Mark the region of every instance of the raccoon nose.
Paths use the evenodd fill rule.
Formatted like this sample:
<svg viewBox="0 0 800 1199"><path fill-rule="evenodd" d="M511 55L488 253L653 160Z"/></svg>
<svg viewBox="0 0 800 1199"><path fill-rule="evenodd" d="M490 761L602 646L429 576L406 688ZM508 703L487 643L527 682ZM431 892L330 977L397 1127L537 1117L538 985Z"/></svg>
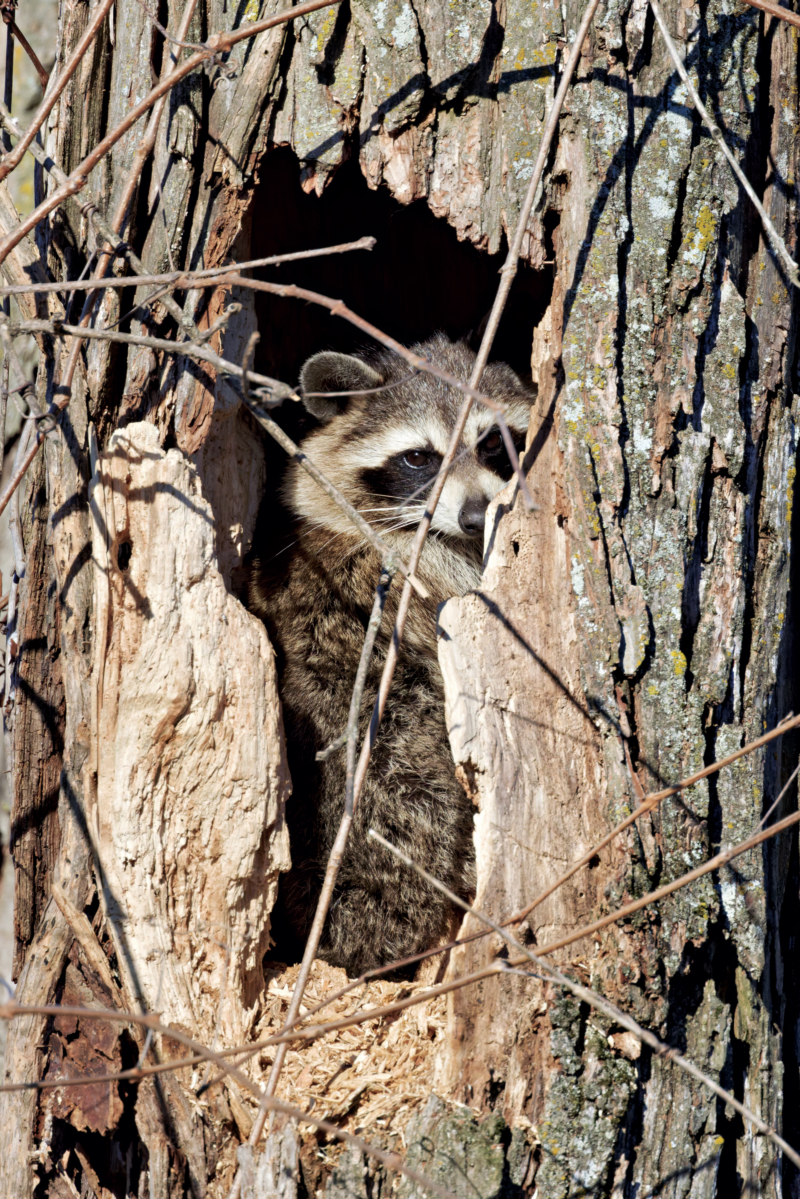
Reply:
<svg viewBox="0 0 800 1199"><path fill-rule="evenodd" d="M459 514L459 525L464 534L470 537L482 536L485 525L485 517L488 501L485 497L472 497L465 502Z"/></svg>

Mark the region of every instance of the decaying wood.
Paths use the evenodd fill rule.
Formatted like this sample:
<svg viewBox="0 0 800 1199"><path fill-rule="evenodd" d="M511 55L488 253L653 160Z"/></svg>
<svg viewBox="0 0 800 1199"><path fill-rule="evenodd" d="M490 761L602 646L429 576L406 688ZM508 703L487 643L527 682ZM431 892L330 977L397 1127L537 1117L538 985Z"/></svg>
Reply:
<svg viewBox="0 0 800 1199"><path fill-rule="evenodd" d="M228 593L215 561L213 517L195 474L180 451L161 451L155 426L135 423L114 434L99 462L91 494L95 575L96 652L91 683L97 694L91 753L97 785L90 815L102 885L101 895L127 992L146 1009L160 1008L171 1021L198 1030L204 1040L244 1040L251 1030L264 987L260 961L269 945L269 918L279 872L289 867L288 837L282 815L288 787L273 659L263 626Z"/></svg>
<svg viewBox="0 0 800 1199"><path fill-rule="evenodd" d="M512 484L499 498L489 521L489 556L480 592L447 602L439 616L439 655L445 680L448 725L460 779L475 803L479 887L475 905L498 917L519 910L589 846L601 818L598 805L602 777L598 768L599 737L581 689L577 637L572 619L565 620L563 598L570 593L567 536L559 506L560 459L551 416L540 400L532 419L532 490L540 511L532 515L519 503L510 508ZM465 992L453 999L454 1042L441 1085L463 1102L485 1104L497 1077L507 1078L505 1100L507 1119L526 1109L532 1072L530 1032L515 1046L516 1028L537 1024L530 985L511 977L484 983L481 1003ZM563 887L530 918L537 941L550 940L554 931L577 928L598 903L592 872ZM498 947L493 937L453 953L452 976L472 972L492 960ZM509 1024L508 1010L520 1011L519 1023ZM462 932L476 932L479 926L467 919Z"/></svg>

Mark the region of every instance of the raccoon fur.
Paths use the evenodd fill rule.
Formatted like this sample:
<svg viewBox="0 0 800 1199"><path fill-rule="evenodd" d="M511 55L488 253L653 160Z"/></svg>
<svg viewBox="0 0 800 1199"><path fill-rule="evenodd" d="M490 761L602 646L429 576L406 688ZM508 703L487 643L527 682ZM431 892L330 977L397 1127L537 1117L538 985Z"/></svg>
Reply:
<svg viewBox="0 0 800 1199"><path fill-rule="evenodd" d="M437 658L436 610L443 601L479 585L486 507L513 472L490 410L475 404L466 427L461 456L457 456L437 507L418 571L431 596L426 602L413 596L390 696L357 808L320 947L320 956L352 975L414 955L440 942L451 924L452 910L444 897L367 836L372 826L465 899L474 893L473 806L456 778L445 724L443 682ZM344 810L345 749L318 762L315 755L343 733L381 562L347 517L297 464L291 463L282 493L291 520L282 546L256 545L247 582L249 607L264 620L276 651L293 794L287 807L293 870L283 878L273 926L287 922L299 944L304 941L312 921L328 858ZM307 409L321 423L302 440L302 448L374 528L406 557L464 397L429 374L412 374L405 360L388 352L358 357L323 351L310 358L302 368L301 387ZM495 362L485 369L480 388L508 404L507 421L518 449L523 449L532 396L509 367ZM396 614L400 588L397 582L390 591L365 690L359 734L366 733ZM460 379L468 381L476 357L466 344L439 335L413 349ZM364 391L390 383L393 387L372 394L330 397L320 393Z"/></svg>

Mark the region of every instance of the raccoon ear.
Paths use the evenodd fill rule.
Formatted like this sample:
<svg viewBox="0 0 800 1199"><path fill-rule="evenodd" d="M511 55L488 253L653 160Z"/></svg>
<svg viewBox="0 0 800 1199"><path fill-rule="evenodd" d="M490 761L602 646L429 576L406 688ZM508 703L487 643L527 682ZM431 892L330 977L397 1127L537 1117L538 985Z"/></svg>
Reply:
<svg viewBox="0 0 800 1199"><path fill-rule="evenodd" d="M359 358L331 351L316 353L306 361L301 370L300 385L306 409L319 420L327 421L343 410L349 401L349 396L336 396L329 399L307 393L363 391L380 386L384 380L378 372Z"/></svg>

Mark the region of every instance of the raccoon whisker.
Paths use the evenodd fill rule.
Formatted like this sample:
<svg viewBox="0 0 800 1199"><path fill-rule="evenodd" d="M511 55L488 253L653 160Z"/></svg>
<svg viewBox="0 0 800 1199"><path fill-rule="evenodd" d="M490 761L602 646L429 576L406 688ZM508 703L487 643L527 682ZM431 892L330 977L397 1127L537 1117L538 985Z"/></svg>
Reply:
<svg viewBox="0 0 800 1199"><path fill-rule="evenodd" d="M420 508L415 510L401 509L391 512L384 511L384 516L380 518L373 518L372 523L375 525L385 524L387 520L392 520L398 517L407 521L414 521L418 522L424 513L424 509Z"/></svg>
<svg viewBox="0 0 800 1199"><path fill-rule="evenodd" d="M413 509L405 504L392 507L384 506L371 508L359 509L359 511L362 515L375 512L387 513L398 512L406 512L420 510L425 510L419 505L414 505Z"/></svg>
<svg viewBox="0 0 800 1199"><path fill-rule="evenodd" d="M386 513L386 515L392 517L397 516L403 519L413 519L419 521L425 510L424 505L412 508L397 508L394 512Z"/></svg>
<svg viewBox="0 0 800 1199"><path fill-rule="evenodd" d="M415 526L416 522L401 521L391 526L383 529L383 533L390 533L405 528L410 528Z"/></svg>
<svg viewBox="0 0 800 1199"><path fill-rule="evenodd" d="M298 538L284 546L274 554L273 554L269 560L273 561L299 543L299 538Z"/></svg>

